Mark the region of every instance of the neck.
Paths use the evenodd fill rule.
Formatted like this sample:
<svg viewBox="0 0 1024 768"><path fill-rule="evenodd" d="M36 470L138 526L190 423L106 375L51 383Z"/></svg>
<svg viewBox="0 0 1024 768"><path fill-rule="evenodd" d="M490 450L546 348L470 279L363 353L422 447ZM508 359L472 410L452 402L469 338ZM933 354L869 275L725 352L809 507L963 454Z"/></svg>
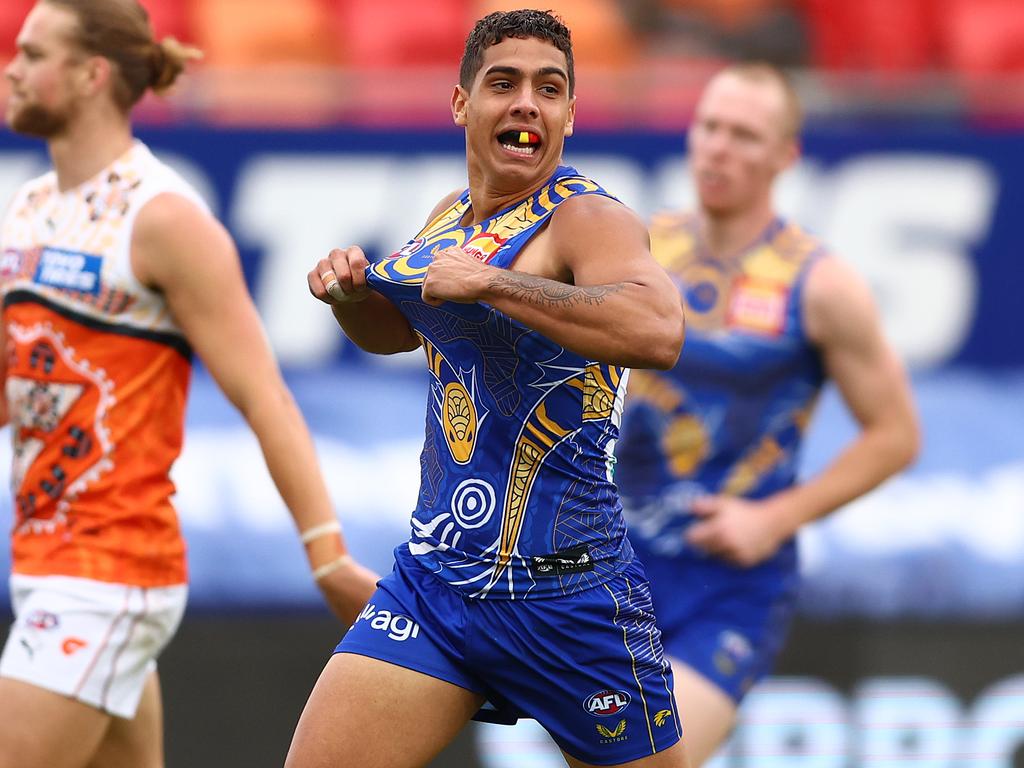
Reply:
<svg viewBox="0 0 1024 768"><path fill-rule="evenodd" d="M757 205L746 210L725 212L711 211L701 205L700 212L700 231L705 244L712 256L718 259L729 259L738 256L760 236L776 216L769 197Z"/></svg>
<svg viewBox="0 0 1024 768"><path fill-rule="evenodd" d="M544 186L555 172L557 165L550 168L537 179L532 182L528 182L516 189L511 189L507 179L488 179L470 164L469 169L469 183L472 223L477 224L489 218L499 211L523 200Z"/></svg>
<svg viewBox="0 0 1024 768"><path fill-rule="evenodd" d="M106 118L101 120L99 116L83 115L72 123L63 134L48 141L48 149L57 176L59 190L64 191L76 187L92 178L130 149L133 141L130 124L127 117L118 115L116 119Z"/></svg>

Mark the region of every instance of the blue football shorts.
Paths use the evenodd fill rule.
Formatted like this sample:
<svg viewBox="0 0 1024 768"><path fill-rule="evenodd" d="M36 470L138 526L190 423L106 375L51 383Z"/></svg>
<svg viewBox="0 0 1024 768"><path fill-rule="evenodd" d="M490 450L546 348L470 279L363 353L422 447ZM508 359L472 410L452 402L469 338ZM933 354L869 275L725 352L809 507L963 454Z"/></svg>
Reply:
<svg viewBox="0 0 1024 768"><path fill-rule="evenodd" d="M672 672L663 654L643 567L635 560L609 582L572 595L526 600L472 599L451 587L419 565L403 545L397 548L395 569L380 581L376 592L335 651L360 654L424 673L483 695L496 711L482 710L479 719L512 722L519 717L535 718L568 755L594 765L616 765L663 751L681 739L682 731L672 692Z"/></svg>
<svg viewBox="0 0 1024 768"><path fill-rule="evenodd" d="M751 569L742 568L715 557L687 551L671 557L658 556L649 551L639 539L631 537L638 557L642 560L648 577L665 653L672 659L678 659L720 688L738 704L753 685L770 673L788 631L794 611L799 579L795 566L795 554L792 564L771 562Z"/></svg>

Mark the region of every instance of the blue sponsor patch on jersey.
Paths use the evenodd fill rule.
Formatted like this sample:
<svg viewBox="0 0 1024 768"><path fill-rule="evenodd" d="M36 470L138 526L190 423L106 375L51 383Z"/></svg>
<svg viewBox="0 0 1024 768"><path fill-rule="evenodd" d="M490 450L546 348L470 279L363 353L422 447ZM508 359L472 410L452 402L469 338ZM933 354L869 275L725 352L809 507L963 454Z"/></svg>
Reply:
<svg viewBox="0 0 1024 768"><path fill-rule="evenodd" d="M84 253L50 247L46 247L41 252L38 266L33 279L35 283L59 289L92 294L98 294L100 290L100 274L103 257Z"/></svg>

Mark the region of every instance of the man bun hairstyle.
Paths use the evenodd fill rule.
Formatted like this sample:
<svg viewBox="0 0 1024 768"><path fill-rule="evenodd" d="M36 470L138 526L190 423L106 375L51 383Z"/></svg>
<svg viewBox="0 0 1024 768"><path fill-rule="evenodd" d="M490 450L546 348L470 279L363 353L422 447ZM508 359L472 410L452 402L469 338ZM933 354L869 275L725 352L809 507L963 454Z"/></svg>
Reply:
<svg viewBox="0 0 1024 768"><path fill-rule="evenodd" d="M184 70L188 61L201 58L202 54L198 49L182 44L171 36L156 42L147 10L136 0L41 0L47 4L69 11L77 20L72 42L88 55L102 56L114 64L113 94L116 104L126 112L139 101L149 88L159 94L166 92Z"/></svg>
<svg viewBox="0 0 1024 768"><path fill-rule="evenodd" d="M460 67L460 85L469 90L483 62L483 55L485 50L507 38L529 39L534 38L551 43L566 56L569 96L573 96L575 84L574 64L570 31L553 12L528 9L494 12L477 21L467 38L465 48Z"/></svg>
<svg viewBox="0 0 1024 768"><path fill-rule="evenodd" d="M178 77L184 70L188 61L202 58L202 53L199 49L183 44L173 37L165 37L159 42L154 42L151 60L151 71L153 76L149 86L156 94L163 94L173 85Z"/></svg>

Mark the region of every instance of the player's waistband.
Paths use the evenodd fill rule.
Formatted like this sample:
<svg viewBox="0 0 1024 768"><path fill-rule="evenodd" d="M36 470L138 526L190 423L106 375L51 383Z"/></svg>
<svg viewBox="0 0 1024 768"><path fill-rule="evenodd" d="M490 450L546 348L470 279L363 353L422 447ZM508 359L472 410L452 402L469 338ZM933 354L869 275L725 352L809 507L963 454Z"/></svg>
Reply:
<svg viewBox="0 0 1024 768"><path fill-rule="evenodd" d="M581 544L544 554L514 555L505 564L492 560L475 560L450 550L410 551L410 542L399 545L395 550L396 568L420 571L471 599L511 600L551 598L573 594L597 587L616 577L634 561L633 547L624 535L616 542L605 542L595 545Z"/></svg>

